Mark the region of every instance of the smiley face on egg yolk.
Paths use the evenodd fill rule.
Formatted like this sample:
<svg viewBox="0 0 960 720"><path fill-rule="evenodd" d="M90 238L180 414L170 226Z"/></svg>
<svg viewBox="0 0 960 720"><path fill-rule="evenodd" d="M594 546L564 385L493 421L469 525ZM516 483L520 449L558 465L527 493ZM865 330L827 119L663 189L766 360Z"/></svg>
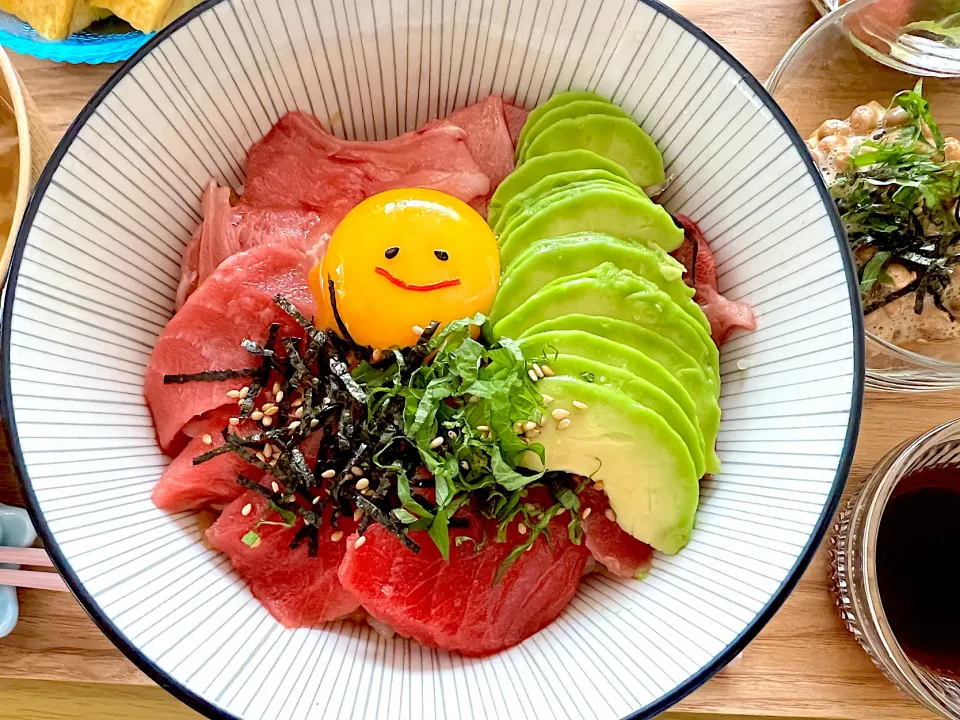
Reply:
<svg viewBox="0 0 960 720"><path fill-rule="evenodd" d="M318 301L317 327L336 330L327 281L333 281L337 311L354 341L380 349L413 345L418 337L414 327L425 327L434 319L442 323L489 312L497 289L500 270L498 243L483 218L467 204L442 192L424 189L397 189L374 195L353 208L335 229L321 264L310 273L310 285Z"/></svg>

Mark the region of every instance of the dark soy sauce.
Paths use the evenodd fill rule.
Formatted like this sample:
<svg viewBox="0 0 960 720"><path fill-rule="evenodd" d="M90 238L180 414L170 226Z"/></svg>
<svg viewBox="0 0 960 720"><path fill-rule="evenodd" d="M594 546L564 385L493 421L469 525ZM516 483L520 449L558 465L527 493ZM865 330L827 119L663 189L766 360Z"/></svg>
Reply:
<svg viewBox="0 0 960 720"><path fill-rule="evenodd" d="M883 512L878 533L876 565L879 592L884 611L901 648L912 660L939 674L960 677L960 468L929 468L904 478L899 484Z"/></svg>

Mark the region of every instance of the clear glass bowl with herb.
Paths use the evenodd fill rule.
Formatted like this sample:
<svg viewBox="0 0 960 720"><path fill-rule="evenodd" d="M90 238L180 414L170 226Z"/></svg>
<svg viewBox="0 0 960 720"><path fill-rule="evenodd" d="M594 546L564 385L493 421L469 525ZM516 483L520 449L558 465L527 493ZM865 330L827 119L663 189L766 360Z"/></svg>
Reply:
<svg viewBox="0 0 960 720"><path fill-rule="evenodd" d="M852 38L866 52L892 67L909 72L919 72L925 75L956 75L960 59L960 4L955 0L877 0L867 15L863 24L862 38ZM850 0L811 0L812 4L824 15L850 4Z"/></svg>
<svg viewBox="0 0 960 720"><path fill-rule="evenodd" d="M920 391L960 388L960 105L960 73L947 77L924 77L881 63L862 49L866 25L876 26L878 8L887 13L891 0L852 0L816 23L791 47L765 85L807 141L809 149L823 172L841 213L860 277L867 338L867 387L875 390Z"/></svg>

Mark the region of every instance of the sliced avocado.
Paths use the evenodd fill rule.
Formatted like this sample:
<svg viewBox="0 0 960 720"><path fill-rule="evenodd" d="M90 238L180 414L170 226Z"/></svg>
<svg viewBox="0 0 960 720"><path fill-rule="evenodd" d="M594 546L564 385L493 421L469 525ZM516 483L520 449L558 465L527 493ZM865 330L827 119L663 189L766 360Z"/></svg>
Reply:
<svg viewBox="0 0 960 720"><path fill-rule="evenodd" d="M579 148L590 150L613 160L626 169L633 181L642 188L663 182L665 177L662 157L654 142L632 119L615 117L608 115L586 115L581 117L560 120L539 132L526 149L525 160L549 153Z"/></svg>
<svg viewBox="0 0 960 720"><path fill-rule="evenodd" d="M552 110L571 102L586 100L601 102L609 102L608 100L592 92L583 90L570 90L554 94L530 112L518 138L517 145L519 156L519 149L525 142L531 130L543 116Z"/></svg>
<svg viewBox="0 0 960 720"><path fill-rule="evenodd" d="M580 193L601 189L606 189L612 192L621 193L633 198L637 198L642 201L647 197L642 193L625 187L622 182L599 178L566 184L548 190L533 202L526 204L517 210L508 218L501 217L495 229L499 245L503 245L513 231L545 209L551 201L567 199Z"/></svg>
<svg viewBox="0 0 960 720"><path fill-rule="evenodd" d="M488 212L488 221L491 226L495 225L503 208L513 197L549 175L576 170L595 169L604 170L624 180L632 183L629 174L615 162L587 150L575 149L562 152L551 153L531 159L511 173L500 183L490 200Z"/></svg>
<svg viewBox="0 0 960 720"><path fill-rule="evenodd" d="M618 106L606 100L583 99L569 101L559 106L548 110L531 126L528 120L524 127L527 132L518 142L517 153L518 162L523 163L529 145L534 141L538 134L557 121L594 114L625 118L630 118L629 114Z"/></svg>
<svg viewBox="0 0 960 720"><path fill-rule="evenodd" d="M536 325L516 340L527 357L546 356L548 365L557 372L568 373L557 368L551 354L592 358L646 380L665 391L689 417L693 413L702 438L706 472L717 473L721 465L714 449L720 421L720 411L715 388L699 365L671 341L654 332L625 321L582 315L569 315L552 319Z"/></svg>
<svg viewBox="0 0 960 720"><path fill-rule="evenodd" d="M576 355L550 352L547 361L550 368L557 374L581 379L617 390L644 406L658 413L681 438L689 450L698 478L705 473L704 452L704 441L698 425L694 405L688 393L677 393L685 402L682 408L674 398L650 378L655 374L666 374L666 370L649 360L644 374L634 374L598 360L607 358L602 354Z"/></svg>
<svg viewBox="0 0 960 720"><path fill-rule="evenodd" d="M622 240L603 234L580 233L574 235L538 241L521 253L504 271L490 316L493 323L517 307L540 288L559 277L577 274L596 267L605 262L610 262L652 282L708 328L708 321L696 304L690 302L695 292L682 281L683 265L659 248Z"/></svg>
<svg viewBox="0 0 960 720"><path fill-rule="evenodd" d="M606 263L597 268L578 275L560 278L542 288L522 304L494 325L493 332L498 337L517 338L536 324L564 315L575 314L593 315L625 320L658 333L668 338L696 360L707 372L714 383L719 387L719 352L706 330L668 296L652 284L627 271Z"/></svg>
<svg viewBox="0 0 960 720"><path fill-rule="evenodd" d="M683 231L675 225L671 217L664 209L647 198L625 192L612 184L604 185L604 181L593 181L597 186L589 185L568 190L561 190L528 208L512 220L499 238L501 253L501 266L506 267L524 250L539 240L582 232L602 233L632 241L654 243L669 252L679 247L683 240Z"/></svg>
<svg viewBox="0 0 960 720"><path fill-rule="evenodd" d="M542 378L537 384L540 391L553 397L550 408L569 410L571 423L562 430L551 418L546 422L538 438L545 450L546 468L579 474L601 480L620 527L636 538L667 554L676 554L690 539L699 498L699 484L695 466L684 442L660 415L614 389L567 376ZM538 470L539 457L528 452L526 463ZM574 400L586 404L586 410L575 408Z"/></svg>
<svg viewBox="0 0 960 720"><path fill-rule="evenodd" d="M607 171L599 169L589 169L550 174L516 195L505 204L497 219L492 225L495 234L501 234L512 218L541 200L561 190L583 187L586 182L601 180L614 185L634 194L643 195L642 190L632 182Z"/></svg>

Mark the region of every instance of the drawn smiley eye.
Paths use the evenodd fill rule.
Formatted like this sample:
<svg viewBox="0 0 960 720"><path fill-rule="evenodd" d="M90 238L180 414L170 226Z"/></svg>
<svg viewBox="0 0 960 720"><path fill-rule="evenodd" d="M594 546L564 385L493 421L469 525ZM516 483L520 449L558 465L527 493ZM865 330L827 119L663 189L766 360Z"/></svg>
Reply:
<svg viewBox="0 0 960 720"><path fill-rule="evenodd" d="M391 259L395 258L398 254L400 250L399 246L392 246L387 249L384 254L386 259Z"/></svg>
<svg viewBox="0 0 960 720"><path fill-rule="evenodd" d="M434 251L434 255L441 261L445 261L449 260L449 255L447 251L438 249Z"/></svg>

